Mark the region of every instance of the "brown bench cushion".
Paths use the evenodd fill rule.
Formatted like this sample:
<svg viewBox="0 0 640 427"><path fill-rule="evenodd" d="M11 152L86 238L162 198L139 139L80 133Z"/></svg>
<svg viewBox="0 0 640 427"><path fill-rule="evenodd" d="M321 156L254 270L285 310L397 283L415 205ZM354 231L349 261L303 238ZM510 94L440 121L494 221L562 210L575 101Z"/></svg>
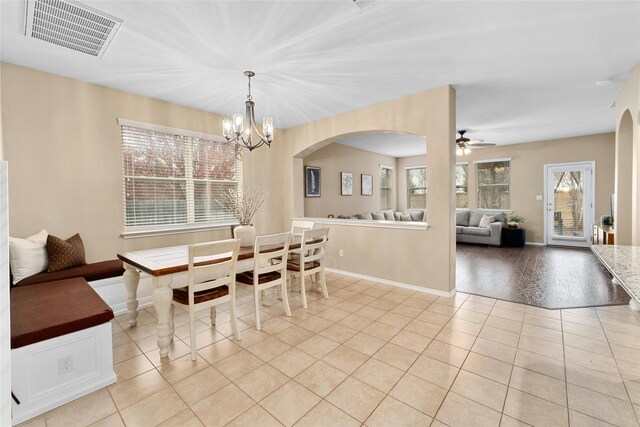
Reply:
<svg viewBox="0 0 640 427"><path fill-rule="evenodd" d="M26 278L17 283L16 286L23 286L66 279L70 278L79 277L83 278L87 281L91 281L120 276L124 273L123 262L117 259L106 261L87 264L80 266L49 273L49 272L40 273Z"/></svg>
<svg viewBox="0 0 640 427"><path fill-rule="evenodd" d="M11 291L11 348L17 348L99 325L109 321L114 317L111 309L83 278L73 278L47 283L35 284L30 286L14 287Z"/></svg>

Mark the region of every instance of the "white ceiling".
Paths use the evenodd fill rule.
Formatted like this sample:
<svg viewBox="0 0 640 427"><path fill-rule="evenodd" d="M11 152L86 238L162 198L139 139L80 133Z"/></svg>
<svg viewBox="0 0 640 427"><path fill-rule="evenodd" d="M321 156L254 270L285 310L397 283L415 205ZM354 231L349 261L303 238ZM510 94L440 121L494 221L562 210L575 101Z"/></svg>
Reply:
<svg viewBox="0 0 640 427"><path fill-rule="evenodd" d="M258 121L263 114L273 115L277 128L286 128L450 83L457 91L457 127L471 129L467 136L501 144L524 142L614 131L614 111L608 107L633 65L640 63L640 2L590 1L499 2L489 1L459 2L378 0L374 6L360 10L349 0L317 1L83 1L125 21L104 57L100 59L23 36L24 1L1 0L0 59L8 62L222 114L242 112L246 89L245 69L257 72L252 88ZM609 84L595 84L608 79Z"/></svg>
<svg viewBox="0 0 640 427"><path fill-rule="evenodd" d="M381 154L392 157L406 157L426 154L427 145L425 137L411 134L402 134L389 132L379 133L367 133L337 138L337 143L359 149Z"/></svg>

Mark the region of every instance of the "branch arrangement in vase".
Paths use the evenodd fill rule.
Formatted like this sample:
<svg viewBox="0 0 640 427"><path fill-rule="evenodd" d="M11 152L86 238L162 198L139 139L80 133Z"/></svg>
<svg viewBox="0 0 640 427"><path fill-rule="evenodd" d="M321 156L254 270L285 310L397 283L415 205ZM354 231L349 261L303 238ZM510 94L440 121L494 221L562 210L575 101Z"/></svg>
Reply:
<svg viewBox="0 0 640 427"><path fill-rule="evenodd" d="M240 225L250 225L253 217L262 204L266 201L267 195L261 188L248 188L244 190L229 189L227 193L223 197L222 202L218 201L226 211L232 213Z"/></svg>

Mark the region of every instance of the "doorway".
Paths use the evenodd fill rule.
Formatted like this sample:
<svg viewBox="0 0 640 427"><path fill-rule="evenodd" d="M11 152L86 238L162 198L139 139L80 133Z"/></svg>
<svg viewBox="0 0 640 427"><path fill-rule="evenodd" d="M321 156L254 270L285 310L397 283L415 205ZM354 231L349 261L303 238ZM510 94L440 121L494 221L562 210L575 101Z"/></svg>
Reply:
<svg viewBox="0 0 640 427"><path fill-rule="evenodd" d="M594 203L595 173L595 161L588 162L553 164L545 165L545 244L550 245L580 247L589 247L591 243L591 231L595 216Z"/></svg>

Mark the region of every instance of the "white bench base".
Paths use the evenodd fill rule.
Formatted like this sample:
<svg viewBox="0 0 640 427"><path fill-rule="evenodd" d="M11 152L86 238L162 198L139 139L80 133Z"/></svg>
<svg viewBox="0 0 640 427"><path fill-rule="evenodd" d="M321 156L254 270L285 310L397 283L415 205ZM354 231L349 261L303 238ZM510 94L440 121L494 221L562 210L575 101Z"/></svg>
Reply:
<svg viewBox="0 0 640 427"><path fill-rule="evenodd" d="M12 423L16 425L50 410L116 382L116 376L113 369L112 336L111 322L107 322L97 326L26 346L11 350L12 391L21 403L12 402ZM64 361L71 359L72 368L62 373Z"/></svg>
<svg viewBox="0 0 640 427"><path fill-rule="evenodd" d="M127 308L126 304L127 298L126 292L122 276L115 277L88 282L89 284L110 307L116 316L127 313ZM142 273L140 278L140 282L137 293L139 304L139 309L153 306L153 301L152 297L153 291L153 284L150 276Z"/></svg>

